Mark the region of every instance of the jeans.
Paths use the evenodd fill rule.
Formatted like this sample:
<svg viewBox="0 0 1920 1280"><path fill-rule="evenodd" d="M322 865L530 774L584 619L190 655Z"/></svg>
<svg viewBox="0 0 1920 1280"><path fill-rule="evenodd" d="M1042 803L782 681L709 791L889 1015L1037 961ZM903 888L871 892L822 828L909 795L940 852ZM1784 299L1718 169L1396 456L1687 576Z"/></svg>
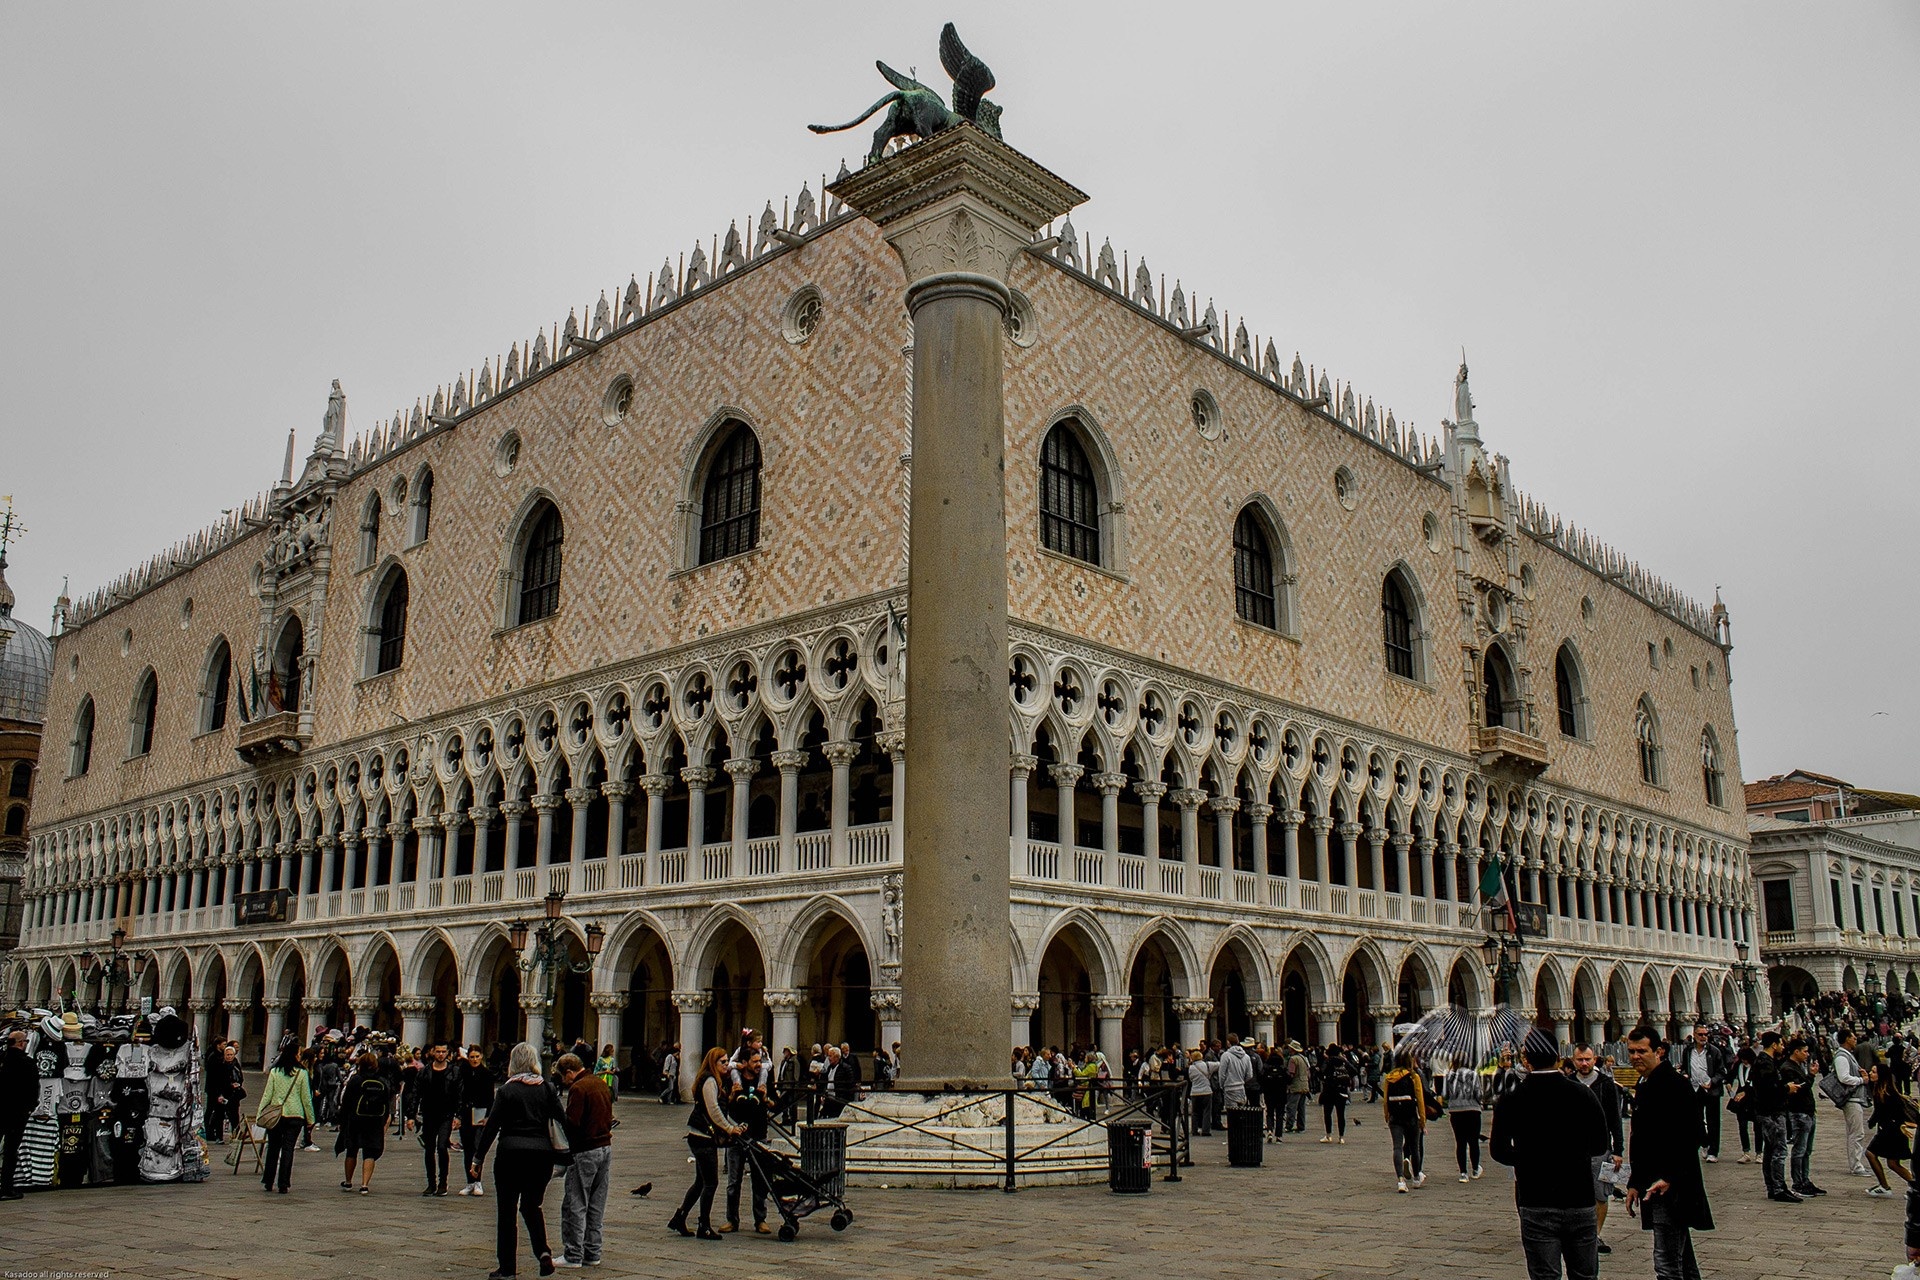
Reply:
<svg viewBox="0 0 1920 1280"><path fill-rule="evenodd" d="M426 1178L428 1187L443 1188L447 1187L452 1117L448 1116L422 1117L418 1122L423 1144Z"/></svg>
<svg viewBox="0 0 1920 1280"><path fill-rule="evenodd" d="M1423 1133L1417 1121L1405 1123L1394 1121L1389 1124L1392 1146L1392 1156L1396 1177L1419 1177L1423 1168ZM1410 1175L1406 1170L1409 1163L1412 1169Z"/></svg>
<svg viewBox="0 0 1920 1280"><path fill-rule="evenodd" d="M1518 1208L1522 1245L1527 1264L1529 1280L1561 1280L1563 1264L1566 1280L1598 1280L1598 1233L1594 1206L1588 1205L1580 1208Z"/></svg>
<svg viewBox="0 0 1920 1280"><path fill-rule="evenodd" d="M479 1144L484 1131L484 1119L476 1123L472 1109L468 1109L463 1116L459 1132L462 1153L461 1166L464 1175L470 1184L477 1185L477 1179L473 1179L469 1171L476 1162Z"/></svg>
<svg viewBox="0 0 1920 1280"><path fill-rule="evenodd" d="M1755 1119L1755 1129L1761 1145L1761 1157L1766 1188L1770 1194L1785 1190L1787 1186L1787 1123L1784 1114L1759 1115Z"/></svg>
<svg viewBox="0 0 1920 1280"><path fill-rule="evenodd" d="M1645 1221L1651 1225L1653 1261L1655 1280L1702 1280L1692 1244L1690 1230L1687 1226L1669 1222L1667 1206L1657 1198L1652 1202L1642 1201Z"/></svg>
<svg viewBox="0 0 1920 1280"><path fill-rule="evenodd" d="M1469 1174L1481 1168L1481 1128L1482 1112L1475 1111L1449 1111L1449 1118L1455 1137L1457 1163L1461 1174Z"/></svg>
<svg viewBox="0 0 1920 1280"><path fill-rule="evenodd" d="M562 1214L562 1245L565 1258L573 1262L592 1264L601 1261L603 1237L602 1224L610 1181L611 1147L574 1151L566 1174Z"/></svg>
<svg viewBox="0 0 1920 1280"><path fill-rule="evenodd" d="M550 1253L543 1210L543 1198L553 1172L553 1157L549 1151L500 1149L495 1156L494 1175L497 1199L496 1235L498 1270L511 1274L517 1270L517 1245L516 1212L523 1219L535 1259Z"/></svg>
<svg viewBox="0 0 1920 1280"><path fill-rule="evenodd" d="M1190 1097L1190 1111L1189 1132L1192 1136L1201 1137L1211 1136L1214 1111L1212 1095L1195 1095Z"/></svg>
<svg viewBox="0 0 1920 1280"><path fill-rule="evenodd" d="M1846 1134L1847 1164L1850 1172L1857 1173L1868 1170L1865 1156L1866 1134L1866 1109L1863 1103L1850 1101L1842 1110Z"/></svg>
<svg viewBox="0 0 1920 1280"><path fill-rule="evenodd" d="M742 1184L750 1175L753 1219L756 1224L763 1223L767 1220L767 1187L759 1166L751 1160L743 1142L736 1142L727 1149L726 1221L737 1228L740 1220L739 1212Z"/></svg>
<svg viewBox="0 0 1920 1280"><path fill-rule="evenodd" d="M263 1186L285 1190L289 1187L295 1149L304 1131L304 1122L288 1115L267 1131L265 1163L262 1179Z"/></svg>
<svg viewBox="0 0 1920 1280"><path fill-rule="evenodd" d="M1790 1150L1789 1165L1789 1184L1796 1191L1811 1185L1810 1161L1815 1129L1815 1115L1810 1112L1791 1112L1786 1115L1787 1138Z"/></svg>
<svg viewBox="0 0 1920 1280"><path fill-rule="evenodd" d="M1346 1100L1335 1102L1323 1102L1323 1118L1327 1135L1334 1134L1336 1115L1338 1120L1339 1136L1343 1137L1346 1124Z"/></svg>
<svg viewBox="0 0 1920 1280"><path fill-rule="evenodd" d="M675 1217L676 1224L684 1225L689 1214L697 1203L699 1210L698 1227L711 1230L711 1211L713 1199L718 1188L718 1163L716 1147L711 1140L697 1137L689 1134L687 1141L695 1166L696 1179L689 1188Z"/></svg>
<svg viewBox="0 0 1920 1280"><path fill-rule="evenodd" d="M1308 1094L1303 1092L1289 1092L1286 1096L1286 1130L1302 1134L1305 1130Z"/></svg>

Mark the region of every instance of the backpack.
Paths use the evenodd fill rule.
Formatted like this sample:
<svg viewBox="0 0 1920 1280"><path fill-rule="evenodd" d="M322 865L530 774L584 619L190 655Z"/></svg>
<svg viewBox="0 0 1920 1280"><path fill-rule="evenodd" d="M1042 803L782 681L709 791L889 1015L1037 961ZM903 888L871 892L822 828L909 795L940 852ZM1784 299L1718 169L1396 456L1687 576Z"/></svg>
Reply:
<svg viewBox="0 0 1920 1280"><path fill-rule="evenodd" d="M384 1119L387 1114L390 1097L389 1087L385 1080L376 1075L363 1077L355 1111L356 1117L362 1119Z"/></svg>

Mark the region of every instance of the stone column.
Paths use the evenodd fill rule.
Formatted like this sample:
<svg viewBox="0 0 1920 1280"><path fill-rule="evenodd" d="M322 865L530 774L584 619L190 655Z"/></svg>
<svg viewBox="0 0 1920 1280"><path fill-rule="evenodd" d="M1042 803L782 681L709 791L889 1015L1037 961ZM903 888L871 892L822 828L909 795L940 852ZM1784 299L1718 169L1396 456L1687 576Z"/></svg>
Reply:
<svg viewBox="0 0 1920 1280"><path fill-rule="evenodd" d="M414 880L417 887L416 908L426 907L424 887L438 876L437 868L441 849L442 818L439 814L415 818L412 825L416 840L416 860Z"/></svg>
<svg viewBox="0 0 1920 1280"><path fill-rule="evenodd" d="M1412 837L1405 833L1395 833L1390 839L1394 854L1398 885L1398 894L1404 903L1410 901L1413 895L1409 850L1412 843Z"/></svg>
<svg viewBox="0 0 1920 1280"><path fill-rule="evenodd" d="M304 1016L301 1028L301 1040L303 1044L311 1042L316 1027L320 1024L318 1020L329 1014L332 1007L332 1001L327 997L308 996L300 1004Z"/></svg>
<svg viewBox="0 0 1920 1280"><path fill-rule="evenodd" d="M250 1006L250 1001L243 999L229 998L224 1000L222 1006L227 1016L225 1033L227 1040L242 1041L245 1033L246 1016Z"/></svg>
<svg viewBox="0 0 1920 1280"><path fill-rule="evenodd" d="M609 992L593 992L589 998L589 1003L596 1013L596 1029L593 1041L597 1052L599 1046L610 1044L614 1046L616 1065L622 1045L624 1011L629 1002L629 993L624 991ZM588 1062L587 1066L590 1071L594 1064Z"/></svg>
<svg viewBox="0 0 1920 1280"><path fill-rule="evenodd" d="M704 1014L711 1001L710 993L703 991L674 991L670 997L679 1015L679 1041L680 1045L678 1094L682 1100L690 1100L692 1086L704 1053Z"/></svg>
<svg viewBox="0 0 1920 1280"><path fill-rule="evenodd" d="M1274 805L1254 800L1246 805L1250 826L1250 846L1249 855L1253 871L1260 879L1263 886L1269 875L1269 822L1274 813ZM1267 899L1263 891L1260 905L1266 905Z"/></svg>
<svg viewBox="0 0 1920 1280"><path fill-rule="evenodd" d="M1314 1004L1311 1009L1317 1036L1317 1043L1323 1046L1335 1043L1339 1040L1339 1021L1344 1012L1344 1004L1335 1002Z"/></svg>
<svg viewBox="0 0 1920 1280"><path fill-rule="evenodd" d="M905 810L904 801L907 783L907 762L904 730L883 735L882 746L889 756L892 768L892 782L890 811L888 860L896 864L902 860L905 843Z"/></svg>
<svg viewBox="0 0 1920 1280"><path fill-rule="evenodd" d="M832 867L842 867L848 864L847 835L851 764L858 754L858 744L850 741L831 741L824 744L823 752L831 767L831 784L829 862Z"/></svg>
<svg viewBox="0 0 1920 1280"><path fill-rule="evenodd" d="M531 804L536 814L536 846L535 867L543 870L551 864L554 827L554 811L561 800L558 796L543 793L534 795L531 799Z"/></svg>
<svg viewBox="0 0 1920 1280"><path fill-rule="evenodd" d="M646 774L638 780L646 798L645 868L645 879L649 885L660 885L660 860L664 815L664 798L671 787L671 777L665 774Z"/></svg>
<svg viewBox="0 0 1920 1280"><path fill-rule="evenodd" d="M350 998L348 1006L354 1026L372 1027L378 1008L377 1002L363 996Z"/></svg>
<svg viewBox="0 0 1920 1280"><path fill-rule="evenodd" d="M212 1020L213 1010L210 1003L196 1003L193 1008L193 1018L196 1040L195 1051L204 1055L208 1050L212 1033Z"/></svg>
<svg viewBox="0 0 1920 1280"><path fill-rule="evenodd" d="M1374 1038L1375 1043L1383 1046L1392 1043L1394 1020L1391 1014L1384 1015L1376 1013L1373 1018Z"/></svg>
<svg viewBox="0 0 1920 1280"><path fill-rule="evenodd" d="M797 835L797 795L798 777L807 760L808 754L805 750L784 750L773 753L772 761L779 772L778 846L776 874L794 870L797 865L796 841ZM901 797L896 793L895 801L896 807L900 804Z"/></svg>
<svg viewBox="0 0 1920 1280"><path fill-rule="evenodd" d="M1031 1038L1031 1017L1041 1004L1038 993L1018 993L1011 997L1011 1048L1030 1044Z"/></svg>
<svg viewBox="0 0 1920 1280"><path fill-rule="evenodd" d="M1554 1023L1556 1042L1564 1050L1573 1040L1575 1010L1568 1008L1551 1010L1550 1015Z"/></svg>
<svg viewBox="0 0 1920 1280"><path fill-rule="evenodd" d="M549 1006L544 992L528 992L523 990L519 998L519 1004L525 1016L525 1028L522 1039L540 1051L544 1060L545 1050L544 1042L547 1028L546 1024Z"/></svg>
<svg viewBox="0 0 1920 1280"><path fill-rule="evenodd" d="M438 860L437 877L445 887L441 890L440 905L451 907L460 827L468 821L467 811L451 810L442 814L438 823L439 830L435 834L436 848Z"/></svg>
<svg viewBox="0 0 1920 1280"><path fill-rule="evenodd" d="M1155 865L1160 857L1160 833L1158 808L1168 789L1166 784L1156 781L1141 781L1134 784L1134 790L1141 801L1143 814L1142 843L1143 854L1149 863L1147 871L1149 891L1157 892L1159 873Z"/></svg>
<svg viewBox="0 0 1920 1280"><path fill-rule="evenodd" d="M1010 873L1014 876L1025 876L1027 872L1026 857L1028 834L1028 784L1031 773L1038 765L1038 757L1027 753L1014 753L1011 758L1009 773L1009 829Z"/></svg>
<svg viewBox="0 0 1920 1280"><path fill-rule="evenodd" d="M463 1044L468 1047L480 1044L483 1032L483 1016L491 1001L487 996L459 995L454 1000L462 1019L461 1036Z"/></svg>
<svg viewBox="0 0 1920 1280"><path fill-rule="evenodd" d="M1296 884L1300 881L1299 839L1299 828L1305 817L1304 811L1288 808L1282 815L1283 872L1287 880ZM1299 903L1296 894L1289 904L1298 909Z"/></svg>
<svg viewBox="0 0 1920 1280"><path fill-rule="evenodd" d="M878 1016L880 1044L890 1050L893 1043L902 1040L900 1015L901 1003L901 993L896 987L871 991L869 998L870 1009Z"/></svg>
<svg viewBox="0 0 1920 1280"><path fill-rule="evenodd" d="M595 795L592 787L576 787L567 789L565 797L572 809L572 817L569 861L577 867L583 866L587 853L587 816L589 807ZM573 888L576 892L580 885L574 884Z"/></svg>
<svg viewBox="0 0 1920 1280"><path fill-rule="evenodd" d="M358 842L357 836L347 834L324 840L322 851L320 879L316 893L323 898L335 891L334 886L337 879L344 889L353 863Z"/></svg>
<svg viewBox="0 0 1920 1280"><path fill-rule="evenodd" d="M608 830L604 857L614 862L626 852L624 840L627 802L633 791L632 785L624 782L607 782L600 788L608 803ZM609 887L618 886L617 872L609 872Z"/></svg>
<svg viewBox="0 0 1920 1280"><path fill-rule="evenodd" d="M1235 846L1234 817L1242 805L1238 797L1223 794L1212 798L1209 806L1215 817L1216 861L1222 875L1223 884L1229 880L1231 873L1235 868Z"/></svg>
<svg viewBox="0 0 1920 1280"><path fill-rule="evenodd" d="M476 882L486 873L490 853L491 833L491 822L500 811L492 808L476 806L470 811L474 829L471 875ZM480 893L476 887L472 900L476 904L480 903Z"/></svg>
<svg viewBox="0 0 1920 1280"><path fill-rule="evenodd" d="M1181 860L1185 869L1185 892L1187 896L1199 896L1197 808L1207 798L1205 792L1194 788L1179 788L1170 792L1168 797L1179 809L1179 835Z"/></svg>
<svg viewBox="0 0 1920 1280"><path fill-rule="evenodd" d="M1056 810L1058 817L1056 836L1063 856L1063 877L1071 879L1073 875L1073 852L1077 844L1077 782L1085 773L1084 767L1076 763L1049 765L1049 773L1056 786Z"/></svg>
<svg viewBox="0 0 1920 1280"><path fill-rule="evenodd" d="M1124 1078L1126 1070L1123 1040L1124 1018L1132 1003L1131 995L1095 996L1092 1002L1097 1024L1097 1044L1105 1056L1117 1082Z"/></svg>
<svg viewBox="0 0 1920 1280"><path fill-rule="evenodd" d="M771 1037L768 1047L776 1071L788 1048L798 1049L798 1010L804 998L802 991L787 989L769 989L764 991L763 997L771 1016Z"/></svg>
<svg viewBox="0 0 1920 1280"><path fill-rule="evenodd" d="M707 792L716 775L716 771L706 767L689 767L681 769L681 776L688 789L688 862L686 877L689 883L704 879L705 815Z"/></svg>
<svg viewBox="0 0 1920 1280"><path fill-rule="evenodd" d="M289 843L278 846L279 866L275 888L289 889L296 897L299 892L294 884L296 845Z"/></svg>
<svg viewBox="0 0 1920 1280"><path fill-rule="evenodd" d="M424 1045L429 1034L429 1016L437 1006L437 1001L432 996L408 995L396 999L396 1007L402 1017L401 1044L419 1049Z"/></svg>
<svg viewBox="0 0 1920 1280"><path fill-rule="evenodd" d="M263 1065L270 1065L277 1055L280 1042L286 1033L287 1006L283 1001L269 1000L265 1006L266 1017L263 1047Z"/></svg>
<svg viewBox="0 0 1920 1280"><path fill-rule="evenodd" d="M1349 821L1340 825L1338 833L1342 842L1345 875L1344 880L1345 887L1357 891L1359 886L1358 869L1358 838L1362 830L1358 823Z"/></svg>
<svg viewBox="0 0 1920 1280"><path fill-rule="evenodd" d="M1009 831L1006 710L1008 664L1003 362L1009 264L1040 227L1085 200L1084 194L964 121L834 184L833 195L876 223L903 260L913 338L908 594L912 659L906 666L908 743L939 764L913 768L919 782L905 797L902 1035L915 1068L905 1088L1001 1088L1007 1083L1007 1046L992 1011L1011 1002L1008 864L998 847Z"/></svg>
<svg viewBox="0 0 1920 1280"><path fill-rule="evenodd" d="M735 876L745 876L748 871L748 817L751 794L751 780L760 768L760 761L751 757L727 759L724 766L731 780L731 873Z"/></svg>
<svg viewBox="0 0 1920 1280"><path fill-rule="evenodd" d="M527 810L527 805L518 801L505 801L498 807L504 821L503 866L509 874L519 865L522 834L522 819Z"/></svg>
<svg viewBox="0 0 1920 1280"><path fill-rule="evenodd" d="M1118 795L1127 783L1126 775L1119 773L1103 772L1094 774L1091 780L1101 799L1102 848L1109 860L1118 855L1119 832L1118 811Z"/></svg>
<svg viewBox="0 0 1920 1280"><path fill-rule="evenodd" d="M1214 1002L1209 998L1186 998L1174 1000L1174 1009L1180 1025L1180 1043L1182 1048L1192 1048L1206 1037L1206 1019L1213 1010Z"/></svg>
<svg viewBox="0 0 1920 1280"><path fill-rule="evenodd" d="M1272 1045L1282 1041L1277 1021L1284 1014L1284 1005L1278 1002L1251 1002L1247 1007L1248 1015L1252 1022L1250 1033L1254 1039Z"/></svg>
<svg viewBox="0 0 1920 1280"><path fill-rule="evenodd" d="M378 869L384 833L393 832L397 845L399 829L398 823L389 824L385 827L371 822L363 830L365 852L364 873L355 877L355 882L342 884L345 889L367 888L377 883ZM350 862L346 873L353 877L356 870L355 862Z"/></svg>
<svg viewBox="0 0 1920 1280"><path fill-rule="evenodd" d="M1316 859L1317 882L1322 888L1321 911L1330 910L1325 893L1330 886L1330 857L1329 836L1334 825L1330 817L1316 816L1310 823Z"/></svg>

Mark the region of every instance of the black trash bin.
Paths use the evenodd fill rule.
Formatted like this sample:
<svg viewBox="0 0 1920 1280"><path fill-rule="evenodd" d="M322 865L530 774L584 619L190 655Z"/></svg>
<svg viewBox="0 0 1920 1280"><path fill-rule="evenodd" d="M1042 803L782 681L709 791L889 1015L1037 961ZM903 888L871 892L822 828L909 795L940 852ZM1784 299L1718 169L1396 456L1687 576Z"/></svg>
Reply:
<svg viewBox="0 0 1920 1280"><path fill-rule="evenodd" d="M1264 1129L1262 1108L1255 1106L1233 1106L1224 1109L1227 1130L1229 1165L1236 1167L1260 1167L1263 1159Z"/></svg>
<svg viewBox="0 0 1920 1280"><path fill-rule="evenodd" d="M820 1121L801 1125L799 1129L802 1172L821 1185L823 1191L836 1197L844 1197L847 1123L840 1121Z"/></svg>
<svg viewBox="0 0 1920 1280"><path fill-rule="evenodd" d="M1108 1124L1109 1142L1109 1185L1112 1192L1118 1194L1143 1194L1150 1191L1152 1180L1152 1122L1144 1119L1126 1119Z"/></svg>

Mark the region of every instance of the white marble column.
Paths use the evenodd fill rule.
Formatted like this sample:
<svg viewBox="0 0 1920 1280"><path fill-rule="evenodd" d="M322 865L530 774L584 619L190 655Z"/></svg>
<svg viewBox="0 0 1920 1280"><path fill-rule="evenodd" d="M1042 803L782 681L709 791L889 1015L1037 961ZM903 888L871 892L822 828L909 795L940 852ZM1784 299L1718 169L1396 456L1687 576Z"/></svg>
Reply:
<svg viewBox="0 0 1920 1280"><path fill-rule="evenodd" d="M1084 767L1076 763L1057 763L1049 766L1049 774L1056 786L1057 838L1063 858L1062 876L1071 879L1073 872L1073 852L1077 844L1077 782L1085 773Z"/></svg>
<svg viewBox="0 0 1920 1280"><path fill-rule="evenodd" d="M544 870L552 864L554 825L554 812L561 799L553 794L535 794L530 800L536 815L536 848L535 867Z"/></svg>
<svg viewBox="0 0 1920 1280"><path fill-rule="evenodd" d="M677 991L672 993L671 999L679 1015L679 1096L684 1101L690 1101L692 1086L704 1053L704 1015L711 1001L711 994L705 991Z"/></svg>
<svg viewBox="0 0 1920 1280"><path fill-rule="evenodd" d="M797 868L796 839L797 835L798 777L808 758L806 750L775 751L771 760L779 772L778 846L776 873L789 872ZM901 801L896 793L895 801L896 811Z"/></svg>
<svg viewBox="0 0 1920 1280"><path fill-rule="evenodd" d="M593 992L589 998L589 1003L596 1013L596 1030L592 1041L597 1052L600 1046L611 1044L614 1048L616 1064L622 1044L624 1012L629 1002L629 993L624 991L606 992ZM594 1063L586 1063L590 1071Z"/></svg>
<svg viewBox="0 0 1920 1280"><path fill-rule="evenodd" d="M1213 1010L1214 1002L1207 998L1187 998L1174 1000L1174 1010L1179 1021L1180 1035L1180 1044L1183 1049L1195 1047L1206 1035L1206 1019Z"/></svg>
<svg viewBox="0 0 1920 1280"><path fill-rule="evenodd" d="M848 864L847 835L851 764L858 754L858 744L850 741L829 741L822 749L832 769L829 849L831 867L843 867Z"/></svg>
<svg viewBox="0 0 1920 1280"><path fill-rule="evenodd" d="M483 1020L485 1012L491 1002L487 996L461 995L455 997L456 1006L462 1016L461 1037L463 1045L470 1047L481 1043L484 1025Z"/></svg>
<svg viewBox="0 0 1920 1280"><path fill-rule="evenodd" d="M626 853L625 843L626 807L633 790L632 784L622 782L607 782L600 788L608 803L608 829L604 856L612 862ZM608 883L610 887L618 884L618 871L610 871Z"/></svg>
<svg viewBox="0 0 1920 1280"><path fill-rule="evenodd" d="M760 767L760 761L751 757L738 757L726 761L724 766L731 780L731 871L734 876L745 876L748 871L748 823L752 780Z"/></svg>
<svg viewBox="0 0 1920 1280"><path fill-rule="evenodd" d="M704 879L704 857L707 790L716 776L716 771L706 767L689 767L681 769L681 776L688 789L688 864L686 874L688 883Z"/></svg>
<svg viewBox="0 0 1920 1280"><path fill-rule="evenodd" d="M1038 764L1038 757L1027 753L1013 753L1010 764L1010 873L1018 878L1027 875L1027 849L1029 818L1029 777Z"/></svg>
<svg viewBox="0 0 1920 1280"><path fill-rule="evenodd" d="M1097 1022L1097 1042L1108 1063L1117 1083L1123 1077L1127 1069L1123 1041L1124 1019L1132 1004L1132 997L1128 995L1095 996L1092 1003Z"/></svg>
<svg viewBox="0 0 1920 1280"><path fill-rule="evenodd" d="M762 994L771 1016L771 1039L768 1047L775 1069L784 1059L786 1049L798 1050L798 1011L804 997L803 992L796 990L768 989Z"/></svg>

